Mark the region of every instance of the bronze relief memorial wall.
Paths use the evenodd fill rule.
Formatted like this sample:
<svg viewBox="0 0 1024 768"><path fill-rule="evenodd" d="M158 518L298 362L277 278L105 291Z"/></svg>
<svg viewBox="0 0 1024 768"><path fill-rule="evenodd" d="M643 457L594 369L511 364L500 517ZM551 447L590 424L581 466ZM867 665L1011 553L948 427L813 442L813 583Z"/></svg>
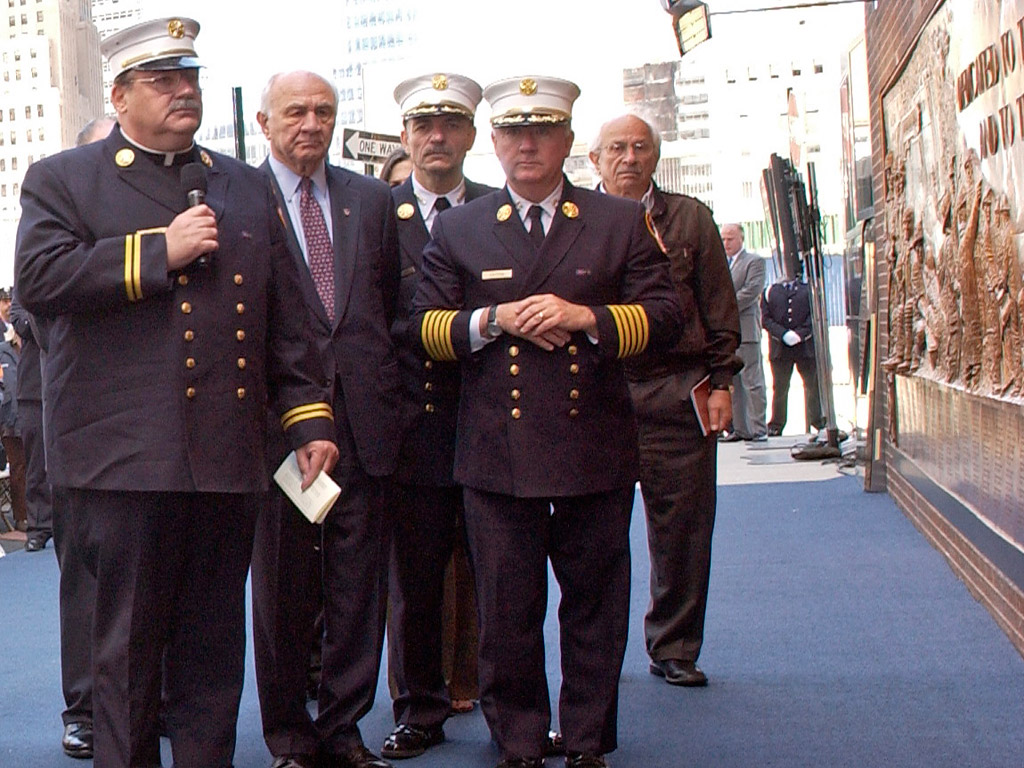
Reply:
<svg viewBox="0 0 1024 768"><path fill-rule="evenodd" d="M1019 549L1024 548L1024 283L1022 264L1024 221L1024 0L995 3L982 0L948 0L931 16L903 66L880 95L885 153L884 202L878 214L885 233L883 282L888 286L888 347L881 367L886 375L890 441L933 482L968 506L991 530Z"/></svg>

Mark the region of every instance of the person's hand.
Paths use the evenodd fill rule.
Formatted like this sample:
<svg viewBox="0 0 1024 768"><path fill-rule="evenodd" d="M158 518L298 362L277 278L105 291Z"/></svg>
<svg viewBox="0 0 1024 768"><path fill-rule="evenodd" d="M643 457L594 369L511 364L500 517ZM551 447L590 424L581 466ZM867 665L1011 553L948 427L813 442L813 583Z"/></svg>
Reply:
<svg viewBox="0 0 1024 768"><path fill-rule="evenodd" d="M548 351L564 346L570 340L572 332L583 331L596 339L598 334L596 320L593 312L588 306L573 304L553 294L541 294L528 297L519 301L498 305L496 319L504 332L526 339Z"/></svg>
<svg viewBox="0 0 1024 768"><path fill-rule="evenodd" d="M189 208L174 218L165 233L167 253L167 265L168 271L180 269L186 266L202 255L214 252L218 247L218 233L214 212L205 204Z"/></svg>
<svg viewBox="0 0 1024 768"><path fill-rule="evenodd" d="M305 444L296 450L296 458L298 467L302 475L301 490L306 490L312 483L321 471L329 473L333 468L339 457L339 450L334 442L327 440L314 440Z"/></svg>
<svg viewBox="0 0 1024 768"><path fill-rule="evenodd" d="M709 395L708 401L709 421L709 430L713 432L721 431L726 429L731 425L732 419L732 404L731 393L727 390L712 390Z"/></svg>
<svg viewBox="0 0 1024 768"><path fill-rule="evenodd" d="M799 343L802 339L794 330L787 330L782 337L782 341L788 346L793 346Z"/></svg>

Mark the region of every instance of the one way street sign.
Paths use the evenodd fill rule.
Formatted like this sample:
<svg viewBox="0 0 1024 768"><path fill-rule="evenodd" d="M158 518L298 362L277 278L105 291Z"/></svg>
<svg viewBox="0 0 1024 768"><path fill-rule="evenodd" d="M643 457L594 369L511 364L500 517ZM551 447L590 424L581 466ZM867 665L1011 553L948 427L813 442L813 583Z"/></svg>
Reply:
<svg viewBox="0 0 1024 768"><path fill-rule="evenodd" d="M390 153L401 146L400 138L394 135L380 134L346 128L343 131L343 157L368 163L384 161Z"/></svg>

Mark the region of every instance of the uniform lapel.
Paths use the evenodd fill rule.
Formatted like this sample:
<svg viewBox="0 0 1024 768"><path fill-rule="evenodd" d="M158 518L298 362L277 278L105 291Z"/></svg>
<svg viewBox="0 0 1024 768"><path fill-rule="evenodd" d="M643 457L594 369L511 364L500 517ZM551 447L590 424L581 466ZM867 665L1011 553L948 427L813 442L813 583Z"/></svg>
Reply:
<svg viewBox="0 0 1024 768"><path fill-rule="evenodd" d="M118 129L111 132L105 142L105 149L109 157L109 163L116 168L119 178L141 194L177 214L186 208L186 195L178 186L168 184L165 170L161 168L142 151L132 145L126 140Z"/></svg>
<svg viewBox="0 0 1024 768"><path fill-rule="evenodd" d="M306 262L287 208L282 191L270 166L266 160L260 167L269 178L280 218L284 226L288 249L297 264L305 300L313 313L326 328L330 327L325 308L320 300L308 266Z"/></svg>
<svg viewBox="0 0 1024 768"><path fill-rule="evenodd" d="M215 213L217 220L221 219L227 207L226 202L229 184L229 174L215 162L207 170L207 182L206 203Z"/></svg>
<svg viewBox="0 0 1024 768"><path fill-rule="evenodd" d="M360 202L358 196L350 194L348 180L336 169L328 165L326 169L332 219L332 236L334 255L335 295L335 327L344 315L351 290L358 251L358 224L360 216Z"/></svg>
<svg viewBox="0 0 1024 768"><path fill-rule="evenodd" d="M495 202L493 232L496 238L508 252L512 259L519 267L518 272L523 275L528 274L533 269L536 259L531 242L520 217L506 187L494 195Z"/></svg>
<svg viewBox="0 0 1024 768"><path fill-rule="evenodd" d="M413 193L411 174L408 179L395 189L393 195L397 208L403 205L411 206L413 213L411 217L398 219L399 238L403 260L403 270L409 266L414 267L418 271L421 267L423 250L429 240L429 235L420 211L419 205Z"/></svg>
<svg viewBox="0 0 1024 768"><path fill-rule="evenodd" d="M566 257L572 245L583 230L586 213L577 206L573 199L574 187L566 180L564 184L562 197L556 210L550 229L526 279L525 294L529 295L536 292L544 283L551 274Z"/></svg>

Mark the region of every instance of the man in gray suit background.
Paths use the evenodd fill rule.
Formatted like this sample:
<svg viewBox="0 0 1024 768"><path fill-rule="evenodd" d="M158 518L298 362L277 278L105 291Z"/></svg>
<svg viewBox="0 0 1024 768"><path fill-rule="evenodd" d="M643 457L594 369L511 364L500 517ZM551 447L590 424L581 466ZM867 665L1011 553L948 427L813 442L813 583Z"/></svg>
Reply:
<svg viewBox="0 0 1024 768"><path fill-rule="evenodd" d="M737 442L741 440L759 442L767 440L766 415L766 390L761 353L761 329L760 296L765 287L766 275L764 259L745 250L743 228L740 224L730 223L721 227L721 237L728 258L739 309L741 342L737 353L744 363L743 369L734 376L732 401L733 430L719 438L724 442Z"/></svg>

